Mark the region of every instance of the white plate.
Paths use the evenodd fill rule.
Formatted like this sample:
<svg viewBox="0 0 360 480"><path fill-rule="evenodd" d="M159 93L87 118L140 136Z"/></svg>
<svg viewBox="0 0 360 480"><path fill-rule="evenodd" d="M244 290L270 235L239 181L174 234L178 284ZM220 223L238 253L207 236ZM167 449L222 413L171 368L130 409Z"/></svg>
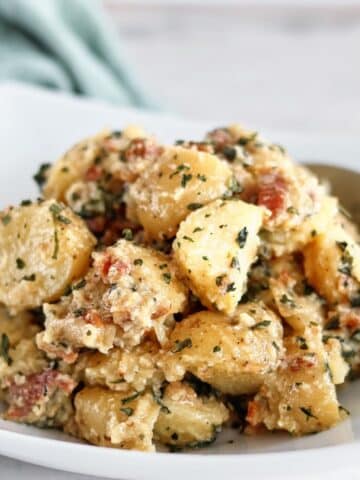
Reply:
<svg viewBox="0 0 360 480"><path fill-rule="evenodd" d="M85 445L55 431L37 429L0 420L0 454L40 465L73 472L112 478L158 480L171 476L172 480L192 478L196 475L209 480L249 478L255 479L331 479L347 475L347 479L360 478L359 446L360 442L360 381L343 388L340 393L341 401L352 413L351 418L330 431L297 439L284 434L270 434L255 438L242 436L233 431L223 433L216 444L206 449L189 454L181 453L159 453L153 454L115 450ZM32 88L8 85L0 87L0 209L10 203L36 196L37 192L31 178L39 164L53 161L74 142L106 126L120 129L127 123L140 123L166 141L182 138L200 138L208 126L191 123L174 117L115 108L101 103L41 91ZM314 137L291 134L284 132L275 136L268 132L269 137L286 145L298 160L307 161L326 162L359 169L360 143L358 139L350 136Z"/></svg>

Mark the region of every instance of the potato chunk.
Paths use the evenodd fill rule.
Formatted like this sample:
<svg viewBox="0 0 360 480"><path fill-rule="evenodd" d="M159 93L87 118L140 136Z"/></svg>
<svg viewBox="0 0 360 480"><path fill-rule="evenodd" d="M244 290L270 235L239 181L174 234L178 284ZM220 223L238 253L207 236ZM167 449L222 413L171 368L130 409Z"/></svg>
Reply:
<svg viewBox="0 0 360 480"><path fill-rule="evenodd" d="M177 278L177 272L169 257L154 250L136 245L130 241L120 240L116 245L101 252L93 253L94 263L85 279L78 284L74 285L72 295L62 299L59 305L45 305L44 310L46 315L45 330L38 337L38 345L49 354L53 354L72 362L76 360L77 351L82 347L96 349L105 354L114 346L131 347L138 345L146 334L154 332L160 343L167 341L167 332L173 326L173 314L183 311L187 302L187 290Z"/></svg>
<svg viewBox="0 0 360 480"><path fill-rule="evenodd" d="M154 429L154 436L157 441L168 446L172 446L182 448L197 448L206 446L215 441L217 433L223 424L229 419L229 414L224 404L214 397L198 396L195 391L190 385L185 383L176 382L171 384L167 387L161 400L163 407L160 412L159 416Z"/></svg>
<svg viewBox="0 0 360 480"><path fill-rule="evenodd" d="M282 349L282 327L279 318L270 310L258 304L249 303L240 306L231 320L219 313L203 311L192 315L177 324L171 335L167 353L161 363L162 368L168 381L174 381L181 380L187 371L224 393L235 395L253 393L257 391L266 376L278 366Z"/></svg>
<svg viewBox="0 0 360 480"><path fill-rule="evenodd" d="M75 420L79 436L91 443L102 446L149 451L155 451L152 442L153 428L158 416L160 407L156 402L151 393L116 392L97 387L86 387L75 396Z"/></svg>
<svg viewBox="0 0 360 480"><path fill-rule="evenodd" d="M246 290L248 270L256 258L259 243L258 232L262 224L263 212L261 208L236 200L217 200L190 214L181 225L173 245L175 259L193 291L207 308L219 310L230 315L235 311L236 307Z"/></svg>
<svg viewBox="0 0 360 480"><path fill-rule="evenodd" d="M356 295L359 288L360 276L360 247L346 231L339 226L334 226L325 233L315 236L313 240L304 250L304 262L305 272L308 282L330 303L337 303L348 302L352 295Z"/></svg>
<svg viewBox="0 0 360 480"><path fill-rule="evenodd" d="M144 390L147 386L159 388L164 378L162 372L158 369L156 364L159 351L158 343L148 340L137 346L130 351L123 350L118 348L113 349L106 355L96 352L89 352L82 354L78 362L75 367L76 371L80 373L80 377L86 385L95 386L103 386L115 391L126 391L131 387L138 391Z"/></svg>
<svg viewBox="0 0 360 480"><path fill-rule="evenodd" d="M14 208L0 214L0 301L14 312L41 306L43 302L58 300L66 288L73 280L83 275L88 267L91 252L95 244L95 240L81 220L69 209L51 200L44 202Z"/></svg>
<svg viewBox="0 0 360 480"><path fill-rule="evenodd" d="M159 160L151 168L146 170L136 183L130 187L128 199L128 215L138 220L143 227L148 238L160 240L174 237L181 221L195 208L220 197L228 190L232 176L231 171L227 164L213 155L192 149L187 149L180 147L174 147L167 150Z"/></svg>
<svg viewBox="0 0 360 480"><path fill-rule="evenodd" d="M265 382L253 402L250 402L247 418L251 425L255 426L263 423L270 430L278 429L285 430L297 435L313 433L329 428L341 420L341 412L336 396L336 392L328 362L328 357L322 342L322 329L318 326L308 327L306 332L301 337L294 335L287 338L285 342L286 350L286 357L277 370L265 378Z"/></svg>

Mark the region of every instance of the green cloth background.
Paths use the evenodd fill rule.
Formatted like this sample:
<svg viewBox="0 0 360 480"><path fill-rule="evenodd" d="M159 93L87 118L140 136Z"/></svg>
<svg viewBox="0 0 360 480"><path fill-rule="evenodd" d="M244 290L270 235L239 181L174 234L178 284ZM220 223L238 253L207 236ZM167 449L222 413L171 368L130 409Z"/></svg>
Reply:
<svg viewBox="0 0 360 480"><path fill-rule="evenodd" d="M15 80L39 85L54 89L63 90L101 99L125 106L154 107L153 103L135 79L120 47L121 41L104 13L101 3L96 0L0 0L0 81Z"/></svg>

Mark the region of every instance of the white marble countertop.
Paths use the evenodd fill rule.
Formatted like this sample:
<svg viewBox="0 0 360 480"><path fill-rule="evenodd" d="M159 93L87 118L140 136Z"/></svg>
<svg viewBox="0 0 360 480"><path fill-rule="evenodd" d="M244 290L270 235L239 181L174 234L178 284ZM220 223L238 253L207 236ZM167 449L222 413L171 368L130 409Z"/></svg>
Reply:
<svg viewBox="0 0 360 480"><path fill-rule="evenodd" d="M259 2L251 6L234 1L227 7L217 5L200 7L187 2L187 6L181 6L179 0L169 8L160 5L167 2L160 1L156 7L149 0L122 2L115 0L104 0L122 36L123 45L143 82L159 101L169 110L193 119L212 120L216 122L239 121L259 129L330 133L360 133L360 54L360 2L315 2L295 2L290 6L274 6L277 2ZM80 480L86 477L44 469L0 457L0 478L11 480Z"/></svg>

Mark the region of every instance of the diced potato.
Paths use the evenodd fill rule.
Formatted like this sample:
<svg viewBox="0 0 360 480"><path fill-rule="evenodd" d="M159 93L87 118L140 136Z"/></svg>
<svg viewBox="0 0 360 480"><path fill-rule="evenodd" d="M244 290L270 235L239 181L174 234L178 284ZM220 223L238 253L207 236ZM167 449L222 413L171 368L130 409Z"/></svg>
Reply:
<svg viewBox="0 0 360 480"><path fill-rule="evenodd" d="M75 420L78 431L78 435L91 443L102 446L149 451L155 451L152 443L153 429L159 413L160 407L156 402L151 393L116 392L97 387L86 387L75 396Z"/></svg>
<svg viewBox="0 0 360 480"><path fill-rule="evenodd" d="M265 379L264 384L255 398L249 405L248 415L247 419L251 425L256 426L263 423L270 430L282 429L296 435L314 433L335 426L341 419L341 411L337 400L335 387L332 378L327 356L322 341L322 329L318 326L312 326L307 329L303 336L292 336L287 338L285 344L287 352L284 362L279 366L278 370L268 375Z"/></svg>
<svg viewBox="0 0 360 480"><path fill-rule="evenodd" d="M43 193L45 198L53 198L64 202L70 198L66 195L70 187L78 181L95 182L100 181L105 182L108 187L114 187L114 181L121 182L134 179L149 163L153 158L154 149L150 152L146 142L153 143L142 128L134 126L129 126L121 132L104 130L92 137L84 139L69 150L46 172ZM144 143L136 145L136 141Z"/></svg>
<svg viewBox="0 0 360 480"><path fill-rule="evenodd" d="M46 316L45 329L38 337L38 345L48 353L58 356L72 362L76 360L78 350L82 347L96 349L106 355L113 346L130 347L138 345L147 333L154 332L160 343L167 341L167 335L174 322L173 315L184 310L187 303L187 290L177 277L177 272L169 257L154 250L136 245L129 241L121 240L114 246L93 254L94 264L83 281L73 287L72 296L63 298L59 305L44 305L44 311Z"/></svg>
<svg viewBox="0 0 360 480"><path fill-rule="evenodd" d="M177 381L182 379L186 372L190 372L202 380L224 393L235 395L248 394L256 392L268 374L277 368L282 350L282 326L278 317L270 310L258 304L250 303L238 307L234 317L230 319L219 313L203 311L192 315L177 324L170 337L168 351L160 363L168 381Z"/></svg>
<svg viewBox="0 0 360 480"><path fill-rule="evenodd" d="M188 384L176 382L168 385L161 400L162 408L154 429L154 436L157 441L168 446L195 448L203 447L215 441L217 432L228 419L229 415L227 408L218 400L213 396L208 397L202 396L198 396L193 388Z"/></svg>
<svg viewBox="0 0 360 480"><path fill-rule="evenodd" d="M96 352L95 353L89 352L82 354L78 362L75 367L80 374L82 379L86 385L95 386L104 386L112 390L123 391L128 390L129 386L138 391L143 391L147 386L159 388L163 380L163 375L156 365L159 350L159 346L154 341L146 341L141 344L130 351L123 350L118 348L113 349L106 355Z"/></svg>
<svg viewBox="0 0 360 480"><path fill-rule="evenodd" d="M139 222L143 227L148 238L160 240L174 237L181 221L194 209L222 196L231 187L232 172L226 163L213 155L193 149L188 149L180 147L174 147L168 149L163 155L150 169L146 170L138 181L130 187L128 198L128 215Z"/></svg>
<svg viewBox="0 0 360 480"><path fill-rule="evenodd" d="M192 290L208 308L219 310L230 315L235 311L236 307L246 290L247 282L247 274L251 264L255 261L259 244L258 232L262 224L263 212L261 208L245 203L239 200L217 200L190 214L181 225L173 245L175 259L181 270L182 275L186 278Z"/></svg>
<svg viewBox="0 0 360 480"><path fill-rule="evenodd" d="M95 240L82 221L69 209L51 200L44 202L10 209L0 214L0 301L14 312L41 306L43 302L58 300L68 285L75 279L83 275L88 267L91 252L95 244Z"/></svg>
<svg viewBox="0 0 360 480"><path fill-rule="evenodd" d="M304 266L306 276L309 282L316 290L321 295L330 303L347 302L351 296L356 294L359 288L360 276L360 247L346 231L339 226L335 226L323 234L316 235L311 243L304 249Z"/></svg>

